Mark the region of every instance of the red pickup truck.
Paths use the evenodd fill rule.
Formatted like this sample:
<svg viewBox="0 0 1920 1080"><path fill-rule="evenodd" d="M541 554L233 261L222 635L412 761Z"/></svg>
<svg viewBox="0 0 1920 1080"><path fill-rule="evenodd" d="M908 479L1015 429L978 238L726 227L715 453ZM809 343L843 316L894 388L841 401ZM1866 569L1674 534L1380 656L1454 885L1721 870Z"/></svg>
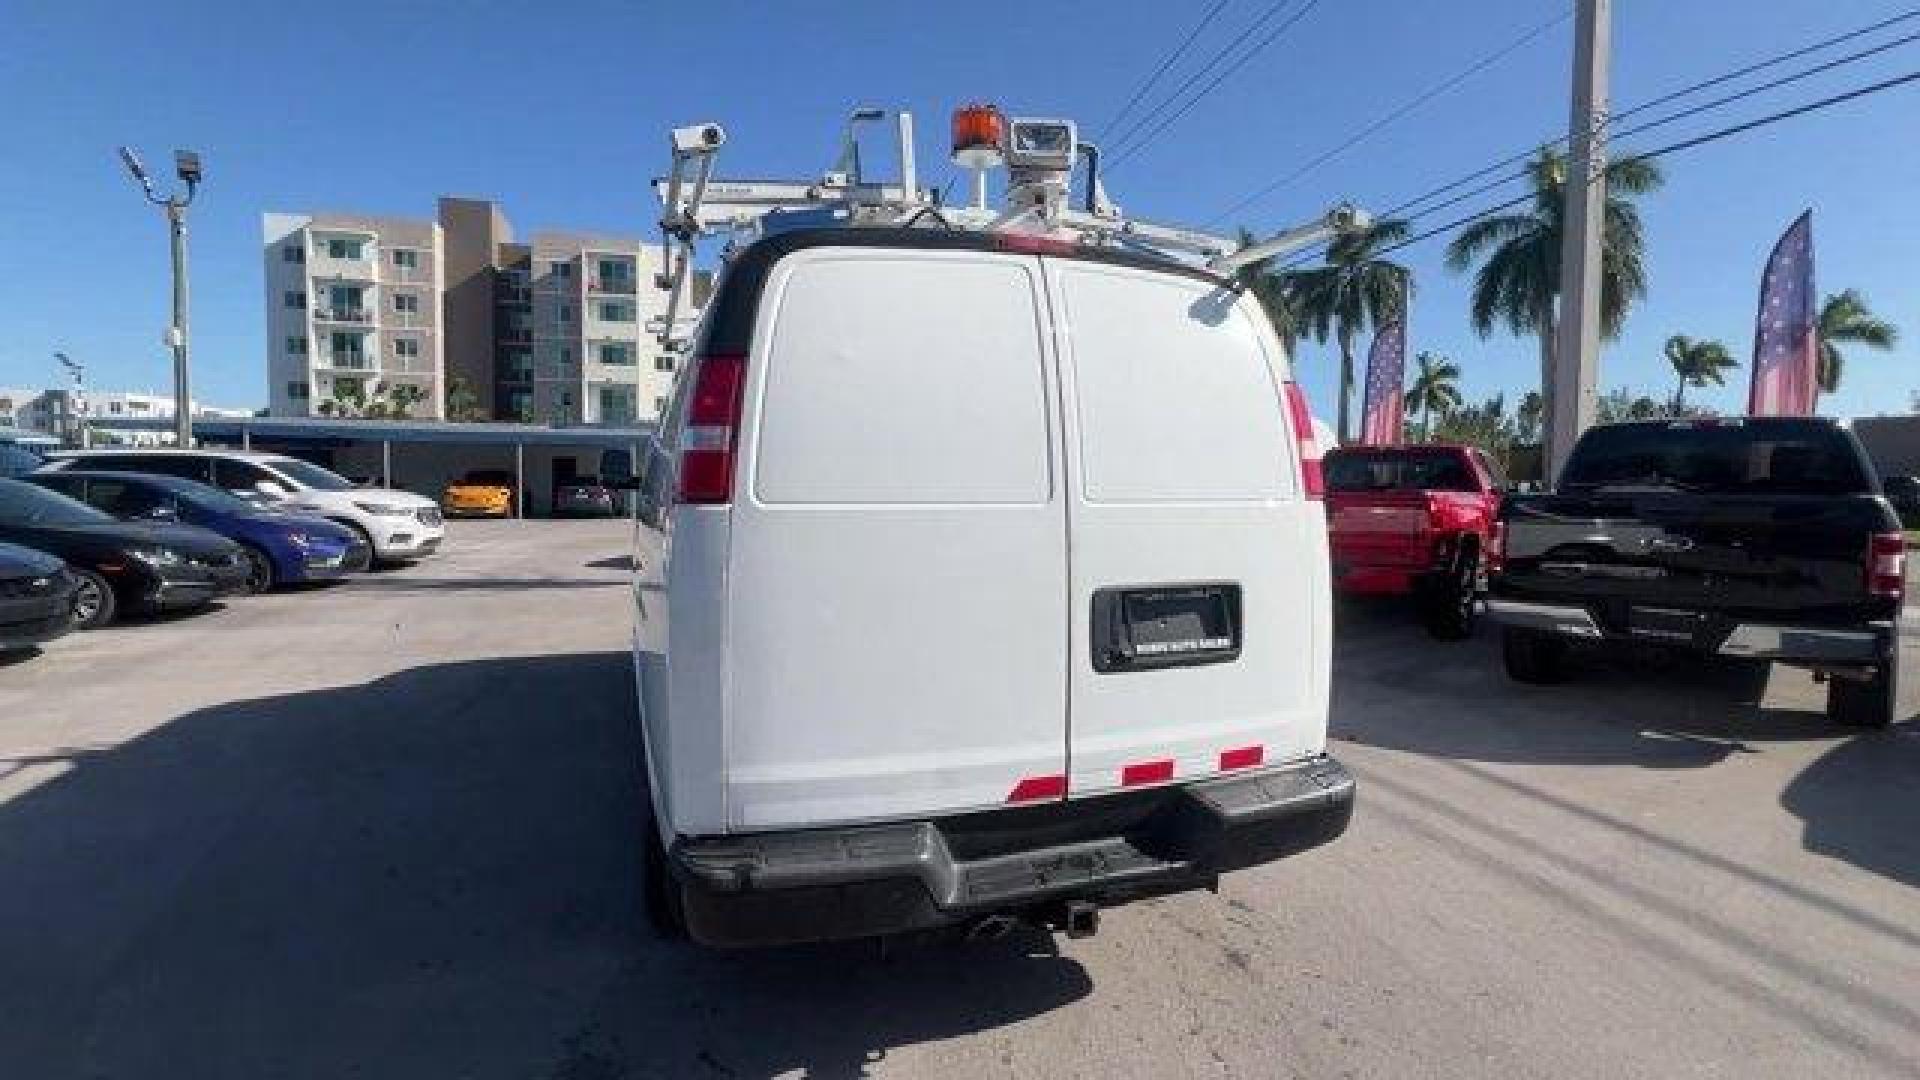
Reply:
<svg viewBox="0 0 1920 1080"><path fill-rule="evenodd" d="M1397 446L1359 446L1334 449L1324 458L1334 586L1347 595L1413 595L1423 622L1433 636L1449 641L1470 636L1480 596L1500 550L1497 538L1501 497L1508 484L1495 463L1479 450L1469 446L1424 444Z"/></svg>

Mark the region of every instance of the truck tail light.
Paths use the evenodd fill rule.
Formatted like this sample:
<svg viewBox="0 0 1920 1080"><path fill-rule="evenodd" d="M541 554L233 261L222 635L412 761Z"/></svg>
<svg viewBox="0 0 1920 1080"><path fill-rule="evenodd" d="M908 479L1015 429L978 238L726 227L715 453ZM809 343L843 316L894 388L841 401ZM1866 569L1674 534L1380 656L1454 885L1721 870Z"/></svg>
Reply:
<svg viewBox="0 0 1920 1080"><path fill-rule="evenodd" d="M1904 596L1906 544L1904 533L1893 531L1872 534L1868 547L1865 567L1868 592L1873 596L1899 600Z"/></svg>
<svg viewBox="0 0 1920 1080"><path fill-rule="evenodd" d="M697 360L686 422L679 441L679 466L678 503L709 506L731 502L739 425L741 417L746 361L745 355L724 353L704 355Z"/></svg>
<svg viewBox="0 0 1920 1080"><path fill-rule="evenodd" d="M1489 573L1497 572L1504 567L1507 555L1507 525L1505 521L1497 519L1491 523L1487 567Z"/></svg>
<svg viewBox="0 0 1920 1080"><path fill-rule="evenodd" d="M1305 497L1311 500L1323 500L1325 488L1322 462L1315 438L1311 412L1304 393L1297 382L1289 381L1284 384L1285 394L1300 463L1302 487Z"/></svg>

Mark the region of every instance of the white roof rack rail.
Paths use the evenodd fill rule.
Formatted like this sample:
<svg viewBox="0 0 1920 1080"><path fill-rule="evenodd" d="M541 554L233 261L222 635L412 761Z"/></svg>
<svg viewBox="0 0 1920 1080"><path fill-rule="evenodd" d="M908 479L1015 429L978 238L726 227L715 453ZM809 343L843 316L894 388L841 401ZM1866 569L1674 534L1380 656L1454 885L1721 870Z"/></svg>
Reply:
<svg viewBox="0 0 1920 1080"><path fill-rule="evenodd" d="M945 205L939 191L918 186L911 113L863 107L850 113L835 166L813 181L716 180L713 164L727 137L722 125L704 122L671 131L671 170L653 183L661 202L662 272L655 283L670 294L657 336L670 349L683 344L687 320L678 317L697 241L706 236L727 235L729 251L769 233L812 227L912 227L937 225L966 231L1027 233L1092 246L1125 249L1230 275L1241 269L1371 225L1368 213L1343 202L1318 218L1248 246L1231 236L1129 218L1109 201L1100 178L1098 147L1079 140L1074 123L1065 119L1005 118L991 106L970 106L955 112L953 161L973 172L972 205ZM899 179L892 183L867 181L861 163L859 129L892 115L899 144ZM986 206L985 171L1004 164L1009 173L1005 207L997 212ZM1085 199L1080 209L1069 206L1071 173L1081 160L1086 161Z"/></svg>

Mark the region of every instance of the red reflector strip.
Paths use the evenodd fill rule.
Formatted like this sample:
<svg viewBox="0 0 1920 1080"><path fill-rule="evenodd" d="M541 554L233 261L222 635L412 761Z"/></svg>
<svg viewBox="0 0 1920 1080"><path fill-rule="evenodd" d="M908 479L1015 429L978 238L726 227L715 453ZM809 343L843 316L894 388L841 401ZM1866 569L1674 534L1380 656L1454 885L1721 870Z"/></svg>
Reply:
<svg viewBox="0 0 1920 1080"><path fill-rule="evenodd" d="M1007 802L1021 802L1048 799L1059 799L1065 797L1067 786L1067 778L1065 774L1051 774L1024 778L1018 782L1007 798Z"/></svg>
<svg viewBox="0 0 1920 1080"><path fill-rule="evenodd" d="M1171 759L1156 760L1131 764L1124 767L1121 774L1121 784L1127 786L1164 782L1173 778L1175 762Z"/></svg>
<svg viewBox="0 0 1920 1080"><path fill-rule="evenodd" d="M1255 767L1261 764L1264 758L1264 745L1254 745L1222 751L1219 757L1219 769L1223 771Z"/></svg>

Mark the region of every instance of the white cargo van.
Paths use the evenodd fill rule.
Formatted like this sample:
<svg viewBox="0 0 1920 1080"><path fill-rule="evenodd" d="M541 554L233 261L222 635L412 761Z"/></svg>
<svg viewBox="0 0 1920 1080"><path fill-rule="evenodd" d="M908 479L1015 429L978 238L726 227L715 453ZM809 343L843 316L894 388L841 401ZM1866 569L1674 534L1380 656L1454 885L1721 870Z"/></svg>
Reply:
<svg viewBox="0 0 1920 1080"><path fill-rule="evenodd" d="M1320 845L1345 830L1355 789L1347 772L1326 754L1330 638L1328 553L1312 424L1284 353L1255 302L1212 274L1148 257L1027 235L938 229L824 228L773 234L735 256L712 298L642 480L635 561L636 669L652 799L649 900L657 924L714 945L740 945L876 935L1014 916L1090 933L1100 906L1216 884L1220 874Z"/></svg>

